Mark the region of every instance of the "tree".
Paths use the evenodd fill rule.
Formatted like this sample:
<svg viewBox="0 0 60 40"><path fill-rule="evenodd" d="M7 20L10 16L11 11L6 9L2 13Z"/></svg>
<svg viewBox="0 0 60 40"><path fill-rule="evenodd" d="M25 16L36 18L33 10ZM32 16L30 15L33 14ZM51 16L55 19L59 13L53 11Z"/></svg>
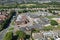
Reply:
<svg viewBox="0 0 60 40"><path fill-rule="evenodd" d="M51 25L56 26L54 25L58 25L58 24L55 20L51 20L50 24L51 22Z"/></svg>
<svg viewBox="0 0 60 40"><path fill-rule="evenodd" d="M54 38L51 38L51 40L54 40Z"/></svg>
<svg viewBox="0 0 60 40"><path fill-rule="evenodd" d="M3 40L12 40L12 32L7 32Z"/></svg>
<svg viewBox="0 0 60 40"><path fill-rule="evenodd" d="M10 23L13 16L14 15L16 15L16 13L13 9L8 16L7 20L6 18L1 24L0 22L0 31L8 27ZM2 11L4 11L3 9Z"/></svg>
<svg viewBox="0 0 60 40"><path fill-rule="evenodd" d="M53 12L49 9L48 9L51 14Z"/></svg>
<svg viewBox="0 0 60 40"><path fill-rule="evenodd" d="M26 35L26 38L24 39L29 39L30 37L30 35Z"/></svg>
<svg viewBox="0 0 60 40"><path fill-rule="evenodd" d="M17 31L16 34L18 37L18 39L23 40L24 40L24 39L26 36L24 32L22 31Z"/></svg>

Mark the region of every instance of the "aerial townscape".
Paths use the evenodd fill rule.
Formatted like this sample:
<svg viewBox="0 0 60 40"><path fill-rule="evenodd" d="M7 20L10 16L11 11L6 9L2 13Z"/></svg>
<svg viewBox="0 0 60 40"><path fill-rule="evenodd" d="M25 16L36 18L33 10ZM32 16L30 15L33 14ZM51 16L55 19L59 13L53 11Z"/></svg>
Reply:
<svg viewBox="0 0 60 40"><path fill-rule="evenodd" d="M60 0L0 0L0 40L60 40Z"/></svg>

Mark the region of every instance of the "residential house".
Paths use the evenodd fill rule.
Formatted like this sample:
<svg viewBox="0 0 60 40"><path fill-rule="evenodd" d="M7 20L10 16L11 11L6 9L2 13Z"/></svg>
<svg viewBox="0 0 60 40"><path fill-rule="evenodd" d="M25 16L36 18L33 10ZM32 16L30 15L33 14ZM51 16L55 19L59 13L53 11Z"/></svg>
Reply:
<svg viewBox="0 0 60 40"><path fill-rule="evenodd" d="M40 33L32 33L32 38L35 40L43 40L43 35Z"/></svg>

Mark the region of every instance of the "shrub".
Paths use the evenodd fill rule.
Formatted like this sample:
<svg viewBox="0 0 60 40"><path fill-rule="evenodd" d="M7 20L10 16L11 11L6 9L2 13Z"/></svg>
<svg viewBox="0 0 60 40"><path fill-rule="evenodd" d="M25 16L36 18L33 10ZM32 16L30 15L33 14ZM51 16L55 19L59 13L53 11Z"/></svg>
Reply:
<svg viewBox="0 0 60 40"><path fill-rule="evenodd" d="M3 40L12 40L12 32L10 32L6 33L6 34Z"/></svg>
<svg viewBox="0 0 60 40"><path fill-rule="evenodd" d="M55 20L51 20L51 22L50 22L52 26L58 25L58 24Z"/></svg>

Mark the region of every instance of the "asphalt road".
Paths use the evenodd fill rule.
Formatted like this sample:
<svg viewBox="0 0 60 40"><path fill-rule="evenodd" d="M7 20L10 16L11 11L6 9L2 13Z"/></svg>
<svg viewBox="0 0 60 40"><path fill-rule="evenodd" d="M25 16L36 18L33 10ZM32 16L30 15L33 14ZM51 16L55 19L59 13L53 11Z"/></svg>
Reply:
<svg viewBox="0 0 60 40"><path fill-rule="evenodd" d="M0 32L0 40L3 40L3 38L6 33L8 29L9 28L5 29L4 30Z"/></svg>

